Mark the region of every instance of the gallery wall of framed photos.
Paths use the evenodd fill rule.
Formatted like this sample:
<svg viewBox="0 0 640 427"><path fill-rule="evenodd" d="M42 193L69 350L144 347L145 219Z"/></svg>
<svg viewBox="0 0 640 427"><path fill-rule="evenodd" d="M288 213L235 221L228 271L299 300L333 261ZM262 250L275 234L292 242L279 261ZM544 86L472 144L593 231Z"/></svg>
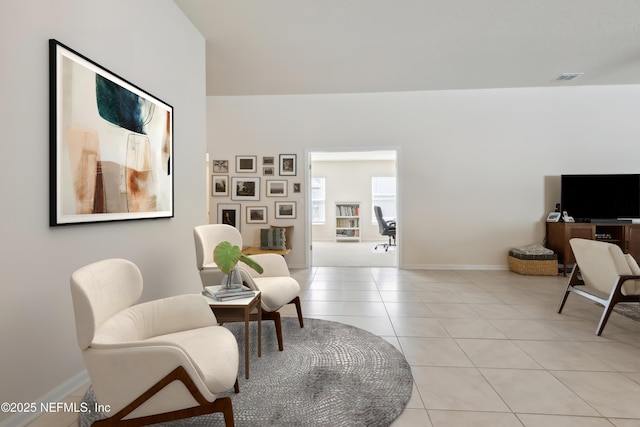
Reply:
<svg viewBox="0 0 640 427"><path fill-rule="evenodd" d="M276 225L286 225L287 220L295 220L297 216L297 201L301 198L303 176L298 174L298 154L280 154L272 156L237 155L233 158L213 159L211 167L211 194L215 206L209 222L233 225L242 232L242 226L246 224L256 225L265 228Z"/></svg>

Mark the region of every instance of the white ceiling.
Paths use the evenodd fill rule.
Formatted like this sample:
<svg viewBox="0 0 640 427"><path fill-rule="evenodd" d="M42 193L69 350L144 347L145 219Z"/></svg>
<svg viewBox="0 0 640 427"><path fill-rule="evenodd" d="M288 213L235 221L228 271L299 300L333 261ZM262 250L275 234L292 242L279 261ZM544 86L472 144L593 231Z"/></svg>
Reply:
<svg viewBox="0 0 640 427"><path fill-rule="evenodd" d="M345 93L582 85L640 84L640 0L173 0L206 38L207 95L240 95ZM555 82L561 73L585 73L570 82Z"/></svg>

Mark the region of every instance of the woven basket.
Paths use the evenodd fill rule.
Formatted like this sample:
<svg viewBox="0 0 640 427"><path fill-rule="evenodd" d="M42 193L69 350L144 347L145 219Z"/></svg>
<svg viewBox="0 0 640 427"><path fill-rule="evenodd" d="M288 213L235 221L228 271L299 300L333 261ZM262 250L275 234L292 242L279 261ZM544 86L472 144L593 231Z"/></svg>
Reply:
<svg viewBox="0 0 640 427"><path fill-rule="evenodd" d="M529 259L520 259L513 256L509 256L508 261L509 269L514 272L525 275L535 275L554 276L558 274L558 264L557 259L545 259L541 260Z"/></svg>

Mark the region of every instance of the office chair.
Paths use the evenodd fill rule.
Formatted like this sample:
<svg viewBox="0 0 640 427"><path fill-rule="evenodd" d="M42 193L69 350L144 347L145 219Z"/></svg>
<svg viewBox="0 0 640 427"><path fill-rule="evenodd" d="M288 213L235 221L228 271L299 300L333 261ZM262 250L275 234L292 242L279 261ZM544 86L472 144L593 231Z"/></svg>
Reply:
<svg viewBox="0 0 640 427"><path fill-rule="evenodd" d="M381 208L378 206L374 206L374 210L379 227L380 234L384 236L388 236L388 243L376 245L374 249L376 249L380 246L384 247L387 252L390 246L396 246L396 221L393 220L387 221L384 219Z"/></svg>

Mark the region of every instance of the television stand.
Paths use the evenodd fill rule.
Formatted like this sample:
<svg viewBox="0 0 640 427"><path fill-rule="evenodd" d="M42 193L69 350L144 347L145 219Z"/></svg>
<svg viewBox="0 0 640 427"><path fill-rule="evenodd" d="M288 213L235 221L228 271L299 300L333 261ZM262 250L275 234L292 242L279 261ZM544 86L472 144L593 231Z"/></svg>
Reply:
<svg viewBox="0 0 640 427"><path fill-rule="evenodd" d="M635 224L628 222L607 222L595 222L593 221L589 223L567 222L546 222L546 247L553 250L558 256L558 262L563 264L563 275L567 275L567 266L575 263L575 259L568 241L573 238L579 238L602 241L612 243L618 245L624 253L630 253L637 261L640 260L640 224Z"/></svg>

